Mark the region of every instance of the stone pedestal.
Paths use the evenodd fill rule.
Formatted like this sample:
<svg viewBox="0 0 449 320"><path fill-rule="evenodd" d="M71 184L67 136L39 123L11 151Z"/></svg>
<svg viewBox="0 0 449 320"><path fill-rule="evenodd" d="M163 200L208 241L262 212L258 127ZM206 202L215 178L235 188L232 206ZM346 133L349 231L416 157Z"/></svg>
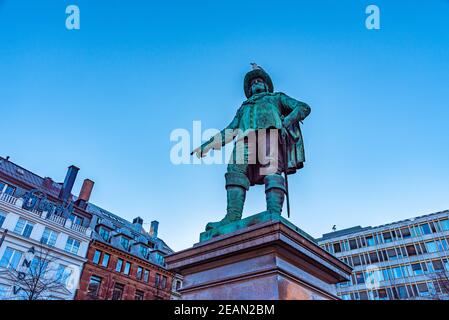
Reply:
<svg viewBox="0 0 449 320"><path fill-rule="evenodd" d="M337 299L334 284L348 280L351 273L351 268L318 246L311 237L280 216L262 213L226 226L227 233L219 229L201 234L202 241L189 249L178 252L166 258L168 269L184 275L184 284L180 291L184 300L232 300L236 299L289 300Z"/></svg>

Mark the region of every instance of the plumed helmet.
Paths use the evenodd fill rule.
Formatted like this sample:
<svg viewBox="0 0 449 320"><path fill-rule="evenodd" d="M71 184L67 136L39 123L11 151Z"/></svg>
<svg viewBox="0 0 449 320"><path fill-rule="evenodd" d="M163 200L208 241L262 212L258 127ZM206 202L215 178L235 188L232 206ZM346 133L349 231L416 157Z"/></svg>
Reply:
<svg viewBox="0 0 449 320"><path fill-rule="evenodd" d="M273 83L269 75L264 71L262 67L259 66L255 63L251 63L252 69L252 70L245 75L244 82L244 89L245 95L248 99L252 96L251 87L251 83L254 79L259 78L263 79L265 83L266 83L268 87L268 91L272 93L274 89Z"/></svg>

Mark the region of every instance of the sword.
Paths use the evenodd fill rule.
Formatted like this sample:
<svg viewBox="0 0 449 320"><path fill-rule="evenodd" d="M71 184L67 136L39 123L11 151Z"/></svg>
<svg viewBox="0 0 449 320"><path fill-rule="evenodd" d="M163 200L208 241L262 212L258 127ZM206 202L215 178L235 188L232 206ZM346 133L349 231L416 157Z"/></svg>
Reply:
<svg viewBox="0 0 449 320"><path fill-rule="evenodd" d="M287 210L288 218L290 218L290 203L289 198L288 177L288 172L287 174L288 169L288 165L287 144L287 136L286 127L281 130L282 141L283 151L283 157L284 167L283 169L285 181L286 193Z"/></svg>

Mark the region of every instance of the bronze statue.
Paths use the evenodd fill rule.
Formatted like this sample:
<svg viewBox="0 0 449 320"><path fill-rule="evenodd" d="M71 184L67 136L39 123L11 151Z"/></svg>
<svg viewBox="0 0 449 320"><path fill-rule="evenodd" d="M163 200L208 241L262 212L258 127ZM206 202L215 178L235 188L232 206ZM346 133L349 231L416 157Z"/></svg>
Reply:
<svg viewBox="0 0 449 320"><path fill-rule="evenodd" d="M236 115L229 125L218 134L192 152L199 157L204 157L211 149L218 150L227 143L236 140L231 161L228 165L225 176L227 195L227 214L221 221L207 223L206 231L241 219L246 193L250 186L257 184L265 184L267 211L274 214L281 214L284 201L284 195L288 193L287 175L293 173L302 168L305 160L303 142L300 128L300 124L309 114L311 110L307 104L296 100L280 92L274 92L273 82L268 74L259 66L252 64L253 70L247 73L244 79L244 90L247 100L243 102ZM273 160L276 165L268 169L267 164Z"/></svg>

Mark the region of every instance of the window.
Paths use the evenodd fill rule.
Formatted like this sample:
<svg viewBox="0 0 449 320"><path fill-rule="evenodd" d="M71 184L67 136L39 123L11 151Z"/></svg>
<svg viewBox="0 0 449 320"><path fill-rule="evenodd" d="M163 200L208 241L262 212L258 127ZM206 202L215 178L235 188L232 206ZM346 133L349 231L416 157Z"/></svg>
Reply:
<svg viewBox="0 0 449 320"><path fill-rule="evenodd" d="M6 213L0 211L0 228L1 228L6 218Z"/></svg>
<svg viewBox="0 0 449 320"><path fill-rule="evenodd" d="M113 290L112 300L121 300L123 295L124 289L124 285L117 283L116 283Z"/></svg>
<svg viewBox="0 0 449 320"><path fill-rule="evenodd" d="M403 277L403 276L402 272L401 267L395 267L393 268L392 269L392 273L395 279L399 279Z"/></svg>
<svg viewBox="0 0 449 320"><path fill-rule="evenodd" d="M357 284L363 284L365 283L365 279L364 278L363 273L356 273L356 278Z"/></svg>
<svg viewBox="0 0 449 320"><path fill-rule="evenodd" d="M382 276L385 281L392 279L393 279L392 272L391 274L391 269L383 269L382 272Z"/></svg>
<svg viewBox="0 0 449 320"><path fill-rule="evenodd" d="M402 285L403 286L400 286L396 287L396 291L400 299L404 299L408 298L406 287Z"/></svg>
<svg viewBox="0 0 449 320"><path fill-rule="evenodd" d="M444 271L444 267L442 261L440 260L434 260L433 262L432 260L432 265L434 270L438 272Z"/></svg>
<svg viewBox="0 0 449 320"><path fill-rule="evenodd" d="M360 256L356 255L355 255L351 258L353 258L353 264L354 266L358 266L361 265Z"/></svg>
<svg viewBox="0 0 449 320"><path fill-rule="evenodd" d="M70 220L71 220L73 224L79 225L83 225L83 218L78 216L74 214L70 214L69 219Z"/></svg>
<svg viewBox="0 0 449 320"><path fill-rule="evenodd" d="M178 280L177 282L176 280L176 291L179 291L181 289L182 283L182 282ZM343 282L349 284L349 281L345 282Z"/></svg>
<svg viewBox="0 0 449 320"><path fill-rule="evenodd" d="M444 231L449 231L449 219L445 219L447 220L442 220L440 221L441 229Z"/></svg>
<svg viewBox="0 0 449 320"><path fill-rule="evenodd" d="M80 246L80 242L77 240L69 237L66 243L65 250L66 251L75 254L77 254Z"/></svg>
<svg viewBox="0 0 449 320"><path fill-rule="evenodd" d="M366 242L368 246L373 246L375 245L375 241L373 236L367 236L366 238Z"/></svg>
<svg viewBox="0 0 449 320"><path fill-rule="evenodd" d="M166 276L162 276L161 287L163 289L165 289L167 285L167 278Z"/></svg>
<svg viewBox="0 0 449 320"><path fill-rule="evenodd" d="M57 269L56 274L56 280L60 283L67 286L68 285L68 281L72 273L72 270L69 268L61 264L60 264Z"/></svg>
<svg viewBox="0 0 449 320"><path fill-rule="evenodd" d="M392 242L392 237L390 232L384 232L383 235L384 241L385 243L389 243Z"/></svg>
<svg viewBox="0 0 449 320"><path fill-rule="evenodd" d="M378 296L380 300L387 300L388 298L388 297L387 293L385 289L379 289L378 292Z"/></svg>
<svg viewBox="0 0 449 320"><path fill-rule="evenodd" d="M376 252L370 252L369 255L371 262L371 263L375 263L379 261L378 257Z"/></svg>
<svg viewBox="0 0 449 320"><path fill-rule="evenodd" d="M366 291L361 291L359 294L360 301L361 300L368 300L368 295Z"/></svg>
<svg viewBox="0 0 449 320"><path fill-rule="evenodd" d="M102 278L93 275L90 279L87 291L87 294L92 297L97 297L101 286Z"/></svg>
<svg viewBox="0 0 449 320"><path fill-rule="evenodd" d="M412 227L411 228L411 233L413 237L416 237L421 235L421 229L419 227L415 226L414 226Z"/></svg>
<svg viewBox="0 0 449 320"><path fill-rule="evenodd" d="M6 183L2 181L0 181L0 194L3 193L10 195L14 195L15 189L15 187L11 186Z"/></svg>
<svg viewBox="0 0 449 320"><path fill-rule="evenodd" d="M103 227L100 227L99 232L100 237L107 242L109 242L110 232L109 230Z"/></svg>
<svg viewBox="0 0 449 320"><path fill-rule="evenodd" d="M406 227L401 229L402 237L403 239L407 239L411 237L411 235L410 230Z"/></svg>
<svg viewBox="0 0 449 320"><path fill-rule="evenodd" d="M147 258L148 256L148 247L141 245L140 248L140 252L143 257Z"/></svg>
<svg viewBox="0 0 449 320"><path fill-rule="evenodd" d="M413 256L417 255L416 249L415 249L414 245L408 245L407 244L406 249L408 256Z"/></svg>
<svg viewBox="0 0 449 320"><path fill-rule="evenodd" d="M412 268L414 275L422 275L423 273L423 271L420 263L416 263L411 265L412 267Z"/></svg>
<svg viewBox="0 0 449 320"><path fill-rule="evenodd" d="M438 247L439 252L440 251L443 251L448 250L448 245L446 239L441 239L443 240L437 240L436 243Z"/></svg>
<svg viewBox="0 0 449 320"><path fill-rule="evenodd" d="M131 266L132 265L128 262L125 263L124 273L125 275L129 275Z"/></svg>
<svg viewBox="0 0 449 320"><path fill-rule="evenodd" d="M118 259L117 262L115 271L117 272L121 272L123 264L123 260L122 259Z"/></svg>
<svg viewBox="0 0 449 320"><path fill-rule="evenodd" d="M110 258L110 254L104 253L103 256L102 265L101 263L102 267L103 267L107 268L108 266L108 265Z"/></svg>
<svg viewBox="0 0 449 320"><path fill-rule="evenodd" d="M34 257L32 260L29 270L31 275L33 275L34 278L39 278L44 277L46 276L46 272L48 265L48 261L37 257Z"/></svg>
<svg viewBox="0 0 449 320"><path fill-rule="evenodd" d="M143 271L143 268L142 267L138 267L137 270L136 274L136 278L139 280L141 280Z"/></svg>
<svg viewBox="0 0 449 320"><path fill-rule="evenodd" d="M157 273L156 272L155 279L155 285L158 289L159 288L161 275Z"/></svg>
<svg viewBox="0 0 449 320"><path fill-rule="evenodd" d="M432 253L437 252L438 250L436 243L433 241L429 242L427 242L426 241L425 246L427 250L427 252Z"/></svg>
<svg viewBox="0 0 449 320"><path fill-rule="evenodd" d="M27 238L29 238L33 229L34 225L34 224L24 219L20 218L19 219L15 227L14 232L23 236Z"/></svg>
<svg viewBox="0 0 449 320"><path fill-rule="evenodd" d="M41 243L45 244L49 246L54 246L56 242L58 235L58 233L48 228L45 228L41 239Z"/></svg>
<svg viewBox="0 0 449 320"><path fill-rule="evenodd" d="M355 239L350 239L349 241L349 245L351 250L357 249L357 243Z"/></svg>
<svg viewBox="0 0 449 320"><path fill-rule="evenodd" d="M387 251L387 255L389 260L393 260L397 259L397 254L395 249L394 248L392 249L388 249Z"/></svg>
<svg viewBox="0 0 449 320"><path fill-rule="evenodd" d="M95 250L94 256L92 261L93 261L94 264L98 264L100 260L101 256L101 254L102 252L98 250Z"/></svg>
<svg viewBox="0 0 449 320"><path fill-rule="evenodd" d="M341 294L341 299L344 300L351 300L351 298L349 294L343 294L342 296Z"/></svg>
<svg viewBox="0 0 449 320"><path fill-rule="evenodd" d="M165 260L164 256L163 256L159 253L156 252L155 255L156 264L157 263L160 265L164 266L165 264Z"/></svg>
<svg viewBox="0 0 449 320"><path fill-rule="evenodd" d="M417 285L418 291L420 296L428 296L429 294L429 292L428 288L427 283L420 283L418 284Z"/></svg>
<svg viewBox="0 0 449 320"><path fill-rule="evenodd" d="M16 250L9 247L7 247L0 261L0 267L11 269L16 269L20 261L22 256L22 252Z"/></svg>
<svg viewBox="0 0 449 320"><path fill-rule="evenodd" d="M136 290L135 295L135 300L144 300L144 292L139 290Z"/></svg>
<svg viewBox="0 0 449 320"><path fill-rule="evenodd" d="M150 271L146 269L144 271L144 282L148 283L149 281L149 279Z"/></svg>
<svg viewBox="0 0 449 320"><path fill-rule="evenodd" d="M430 227L428 223L427 223L420 225L421 230L423 235L430 234L432 233Z"/></svg>
<svg viewBox="0 0 449 320"><path fill-rule="evenodd" d="M339 253L341 252L341 248L340 243L334 243L333 245L334 251L335 253Z"/></svg>
<svg viewBox="0 0 449 320"><path fill-rule="evenodd" d="M122 247L126 250L130 249L129 248L129 239L127 238L122 236L120 240L120 243Z"/></svg>

